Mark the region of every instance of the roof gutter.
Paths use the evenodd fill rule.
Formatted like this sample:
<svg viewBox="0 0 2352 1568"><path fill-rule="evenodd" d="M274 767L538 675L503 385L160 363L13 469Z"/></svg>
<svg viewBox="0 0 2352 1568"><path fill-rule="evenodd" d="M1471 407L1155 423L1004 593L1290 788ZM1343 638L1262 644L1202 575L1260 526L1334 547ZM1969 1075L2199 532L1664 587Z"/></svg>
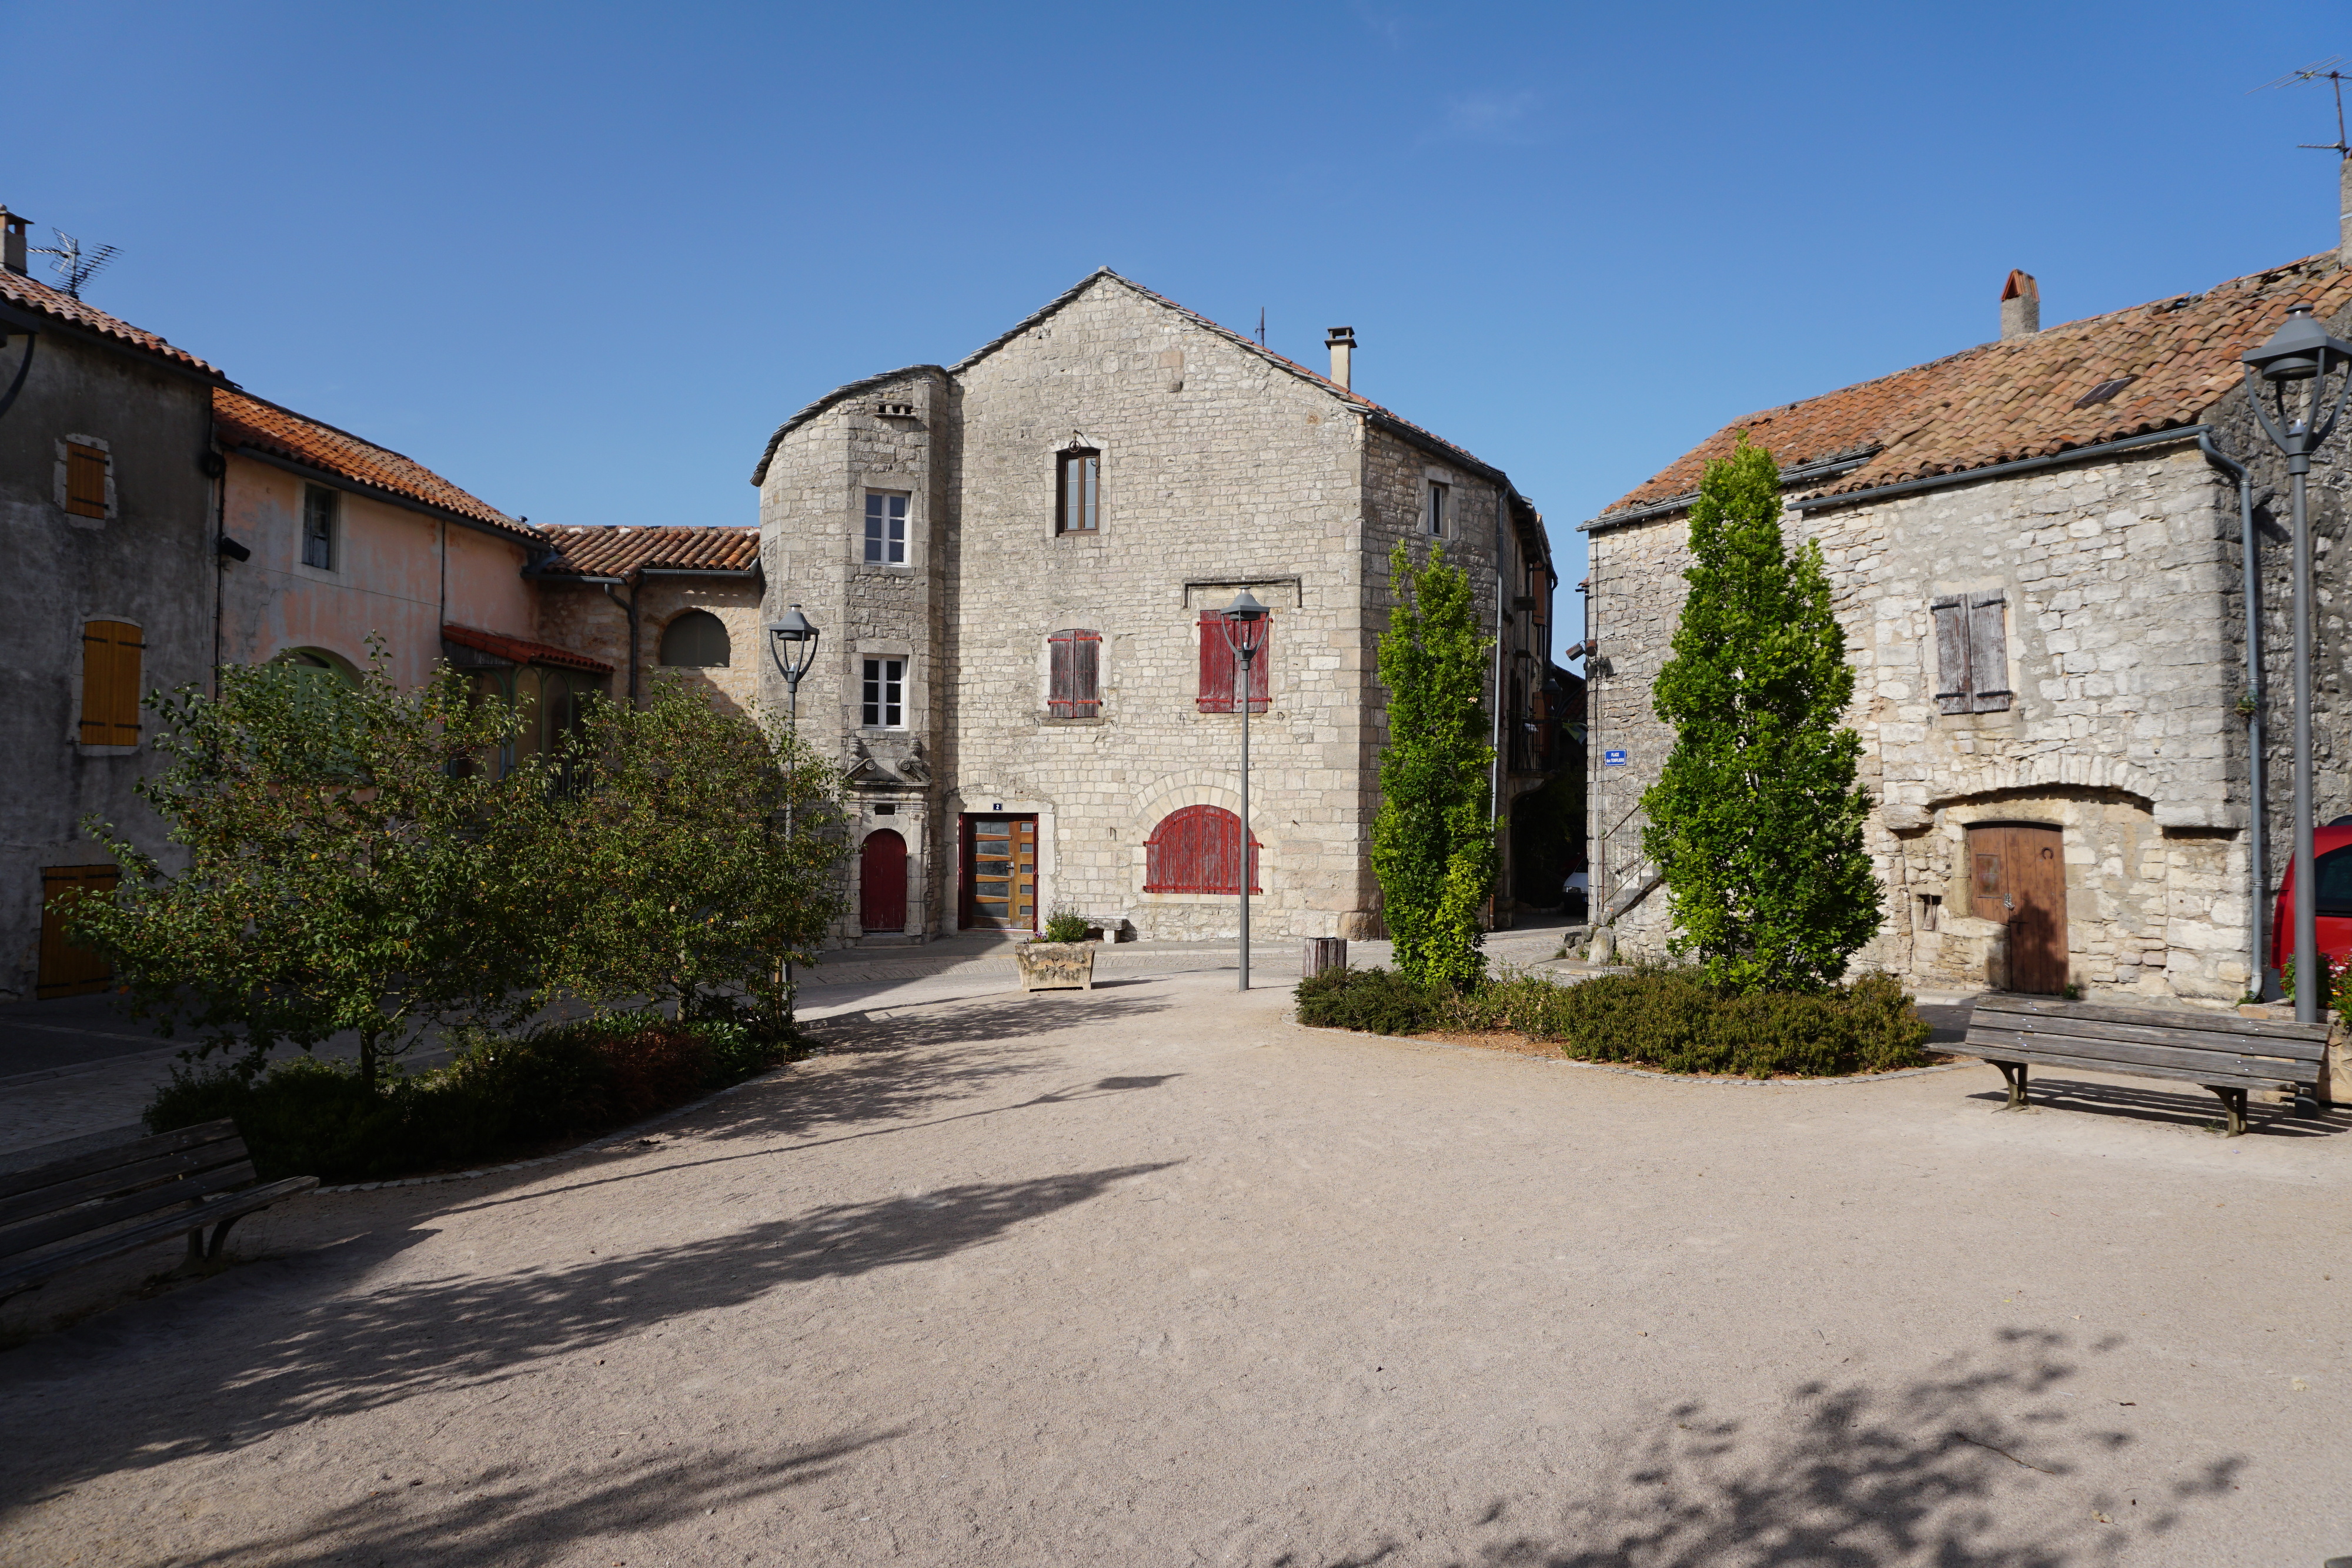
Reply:
<svg viewBox="0 0 2352 1568"><path fill-rule="evenodd" d="M2068 449L2059 453L1892 484L1858 491L1801 499L1791 504L1800 512L1815 512L2079 463L2093 461L2142 448L2199 439L2210 427L2200 423L2174 427L2113 441Z"/></svg>
<svg viewBox="0 0 2352 1568"><path fill-rule="evenodd" d="M1884 448L1874 444L1864 449L1844 453L1780 469L1777 482L1782 489L1803 486L1821 480L1840 476L1862 466ZM1579 526L1577 531L1596 532L1645 521L1686 508L1696 502L1700 492L1693 490L1622 512L1607 514Z"/></svg>
<svg viewBox="0 0 2352 1568"><path fill-rule="evenodd" d="M348 492L465 527L525 549L545 549L537 538L515 528L495 525L450 509L437 507L394 490L352 478L348 476L290 459L252 445L241 444L231 449L235 454Z"/></svg>

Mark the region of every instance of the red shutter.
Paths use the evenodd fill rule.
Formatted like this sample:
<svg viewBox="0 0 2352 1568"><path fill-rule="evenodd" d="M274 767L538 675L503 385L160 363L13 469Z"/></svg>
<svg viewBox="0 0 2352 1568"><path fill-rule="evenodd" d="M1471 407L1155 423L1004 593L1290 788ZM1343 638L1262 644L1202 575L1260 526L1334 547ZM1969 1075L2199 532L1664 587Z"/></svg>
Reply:
<svg viewBox="0 0 2352 1568"><path fill-rule="evenodd" d="M1271 642L1273 617L1269 614L1261 623L1258 631L1259 645L1250 668L1249 691L1250 711L1255 713L1267 712L1270 698Z"/></svg>
<svg viewBox="0 0 2352 1568"><path fill-rule="evenodd" d="M1199 619L1200 653L1200 681L1197 706L1200 712L1234 712L1234 653L1226 639L1222 611L1203 611Z"/></svg>
<svg viewBox="0 0 2352 1568"><path fill-rule="evenodd" d="M1100 634L1093 632L1080 631L1071 633L1071 706L1074 716L1097 716L1099 710L1099 662Z"/></svg>
<svg viewBox="0 0 2352 1568"><path fill-rule="evenodd" d="M1070 716L1073 712L1073 632L1057 632L1049 638L1049 691L1048 712L1051 716Z"/></svg>
<svg viewBox="0 0 2352 1568"><path fill-rule="evenodd" d="M1199 805L1181 809L1162 820L1147 842L1147 893L1236 894L1240 891L1241 836L1239 819L1232 812L1215 806ZM1264 891L1257 883L1259 843L1253 838L1248 848L1252 894Z"/></svg>

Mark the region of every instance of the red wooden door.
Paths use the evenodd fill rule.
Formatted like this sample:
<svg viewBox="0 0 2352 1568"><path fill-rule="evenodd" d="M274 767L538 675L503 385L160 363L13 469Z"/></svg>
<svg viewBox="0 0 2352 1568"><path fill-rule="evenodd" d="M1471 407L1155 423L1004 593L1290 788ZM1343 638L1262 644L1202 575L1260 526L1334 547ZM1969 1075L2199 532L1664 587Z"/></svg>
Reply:
<svg viewBox="0 0 2352 1568"><path fill-rule="evenodd" d="M2062 830L2034 825L1983 825L1968 829L1972 915L2008 925L2009 989L2022 992L2055 995L2064 990L2068 970L2068 943Z"/></svg>
<svg viewBox="0 0 2352 1568"><path fill-rule="evenodd" d="M907 922L907 875L908 852L905 839L894 830L881 828L869 834L864 843L860 862L861 926L868 933L903 932Z"/></svg>

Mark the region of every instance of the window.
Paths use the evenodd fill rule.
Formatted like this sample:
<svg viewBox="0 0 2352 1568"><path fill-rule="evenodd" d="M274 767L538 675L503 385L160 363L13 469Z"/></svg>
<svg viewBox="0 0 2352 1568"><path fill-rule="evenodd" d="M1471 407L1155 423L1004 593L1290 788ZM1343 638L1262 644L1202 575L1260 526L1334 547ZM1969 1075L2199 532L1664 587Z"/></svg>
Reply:
<svg viewBox="0 0 2352 1568"><path fill-rule="evenodd" d="M1947 715L2008 710L2011 706L2005 643L2005 595L1997 591L1938 599L1931 603L1938 664L1937 699L1941 712Z"/></svg>
<svg viewBox="0 0 2352 1568"><path fill-rule="evenodd" d="M108 452L80 442L66 442L66 511L71 515L102 519L109 515L108 496L110 460Z"/></svg>
<svg viewBox="0 0 2352 1568"><path fill-rule="evenodd" d="M91 621L83 626L83 689L79 737L83 745L136 746L140 738L141 664L144 641L138 626L113 621Z"/></svg>
<svg viewBox="0 0 2352 1568"><path fill-rule="evenodd" d="M1239 894L1242 862L1242 831L1237 815L1218 806L1200 805L1180 809L1160 821L1147 841L1146 893ZM1252 836L1249 844L1250 892L1264 892L1258 884L1258 841Z"/></svg>
<svg viewBox="0 0 2352 1568"><path fill-rule="evenodd" d="M1199 711L1224 713L1237 712L1235 688L1240 660L1228 639L1223 611L1203 611L1199 620ZM1251 713L1265 712L1269 705L1272 615L1265 622L1260 645L1250 668L1249 704Z"/></svg>
<svg viewBox="0 0 2352 1568"><path fill-rule="evenodd" d="M1098 528L1099 453L1097 449L1074 447L1057 454L1057 492L1056 533L1092 532Z"/></svg>
<svg viewBox="0 0 2352 1568"><path fill-rule="evenodd" d="M302 564L323 570L336 570L340 493L322 486L305 486L302 532Z"/></svg>
<svg viewBox="0 0 2352 1568"><path fill-rule="evenodd" d="M664 666L689 667L727 667L730 662L730 642L724 623L715 614L698 609L687 611L672 621L664 631L659 646L659 663Z"/></svg>
<svg viewBox="0 0 2352 1568"><path fill-rule="evenodd" d="M863 696L862 727L869 728L897 729L905 727L903 713L905 658L869 658L863 660Z"/></svg>
<svg viewBox="0 0 2352 1568"><path fill-rule="evenodd" d="M1431 482L1428 486L1427 503L1425 512L1425 531L1432 537L1443 537L1445 531L1450 487L1444 483Z"/></svg>
<svg viewBox="0 0 2352 1568"><path fill-rule="evenodd" d="M1100 634L1091 630L1063 630L1049 637L1049 716L1056 717L1096 717L1100 713L1098 688Z"/></svg>
<svg viewBox="0 0 2352 1568"><path fill-rule="evenodd" d="M866 494L863 560L867 564L906 565L908 495L870 491Z"/></svg>

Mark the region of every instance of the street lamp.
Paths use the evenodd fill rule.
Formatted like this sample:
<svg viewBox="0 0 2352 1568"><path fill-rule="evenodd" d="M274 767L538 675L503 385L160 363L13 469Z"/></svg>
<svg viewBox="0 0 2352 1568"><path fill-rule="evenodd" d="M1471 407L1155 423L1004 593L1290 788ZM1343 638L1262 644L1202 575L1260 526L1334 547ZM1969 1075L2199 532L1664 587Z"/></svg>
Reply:
<svg viewBox="0 0 2352 1568"><path fill-rule="evenodd" d="M795 602L782 619L766 626L772 660L789 687L789 728L793 746L789 755L785 824L787 848L791 845L793 822L793 775L789 769L796 765L798 687L814 663L821 632L805 616ZM788 956L782 965L782 977L788 994L792 982L792 967Z"/></svg>
<svg viewBox="0 0 2352 1568"><path fill-rule="evenodd" d="M1249 718L1255 659L1263 646L1269 611L1244 588L1224 611L1222 627L1231 651L1239 658L1240 670L1235 687L1242 718L1240 809L1239 988L1245 992L1250 987L1250 885L1253 873L1249 803Z"/></svg>
<svg viewBox="0 0 2352 1568"><path fill-rule="evenodd" d="M2305 490L2313 454L2334 432L2352 392L2352 345L2335 338L2314 318L2312 305L2298 304L2267 343L2243 355L2249 396L2264 434L2288 459L2293 510L2293 630L2294 699L2293 879L2297 1022L2319 1022L2324 992L2315 924L2312 723L2312 555ZM2288 382L2312 382L2298 418L2287 407ZM2347 373L2324 420L2317 417L2327 402L2328 378L2336 370ZM2256 372L2271 388L2272 406L2265 408Z"/></svg>

